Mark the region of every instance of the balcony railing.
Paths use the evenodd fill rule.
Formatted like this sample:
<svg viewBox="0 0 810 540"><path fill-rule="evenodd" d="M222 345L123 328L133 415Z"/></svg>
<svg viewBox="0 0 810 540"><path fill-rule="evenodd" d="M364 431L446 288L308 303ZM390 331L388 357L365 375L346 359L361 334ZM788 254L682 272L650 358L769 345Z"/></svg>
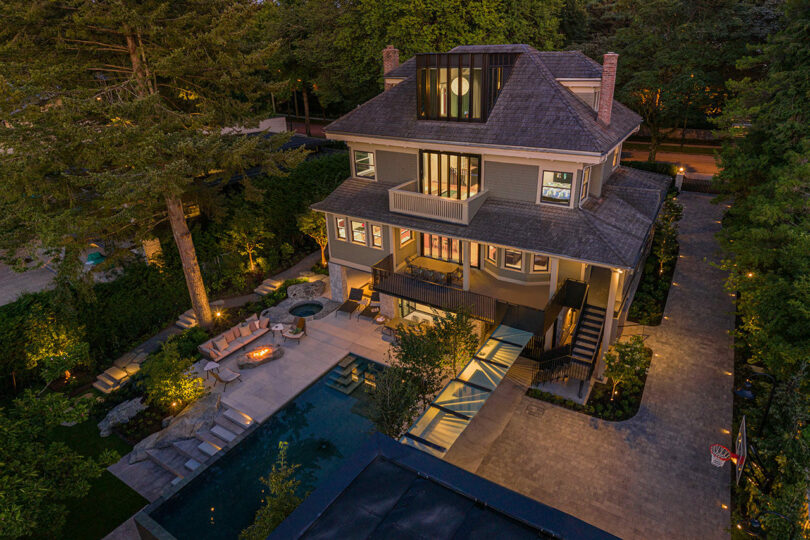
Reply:
<svg viewBox="0 0 810 540"><path fill-rule="evenodd" d="M390 211L421 217L468 225L471 220L488 196L488 191L484 190L467 199L462 200L439 197L418 192L418 185L416 180L412 180L389 189L389 207Z"/></svg>
<svg viewBox="0 0 810 540"><path fill-rule="evenodd" d="M496 316L496 302L494 298L463 290L428 282L422 281L412 276L396 272L393 267L393 256L389 255L372 266L372 286L375 291L412 301L429 305L442 309L454 311L465 307L472 316L490 323L494 323Z"/></svg>

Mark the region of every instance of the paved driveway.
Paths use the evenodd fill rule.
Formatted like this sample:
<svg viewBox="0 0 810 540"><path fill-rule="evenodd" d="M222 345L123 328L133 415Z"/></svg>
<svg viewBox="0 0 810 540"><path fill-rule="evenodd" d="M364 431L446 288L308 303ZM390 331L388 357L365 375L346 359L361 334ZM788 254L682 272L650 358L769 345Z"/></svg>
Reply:
<svg viewBox="0 0 810 540"><path fill-rule="evenodd" d="M605 422L524 396L522 385L510 380L501 385L448 453L445 459L489 479L559 509L624 538L666 539L703 539L728 538L729 512L722 507L729 504L729 465L723 471L710 466L708 447L712 442L731 444L732 401L733 369L730 330L733 326L732 299L722 289L723 274L708 263L717 258L714 237L722 209L710 203L711 196L688 193L679 198L686 208L681 227L681 254L665 313L667 318L660 327L644 329L654 355L640 411L634 418L620 423ZM626 334L642 330L628 327Z"/></svg>

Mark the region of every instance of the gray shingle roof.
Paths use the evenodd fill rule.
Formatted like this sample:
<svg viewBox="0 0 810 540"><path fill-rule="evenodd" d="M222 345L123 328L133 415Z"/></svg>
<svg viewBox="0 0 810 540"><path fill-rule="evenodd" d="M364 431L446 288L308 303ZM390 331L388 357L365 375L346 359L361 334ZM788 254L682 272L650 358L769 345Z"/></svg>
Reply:
<svg viewBox="0 0 810 540"><path fill-rule="evenodd" d="M311 206L315 210L369 220L430 233L516 248L527 251L561 256L582 261L629 269L635 268L652 225L658 213L671 179L666 176L639 170L619 167L602 187L603 198L587 200L583 208L572 209L490 198L482 206L467 226L399 214L389 211L388 186L377 182L354 179L348 179L323 201Z"/></svg>
<svg viewBox="0 0 810 540"><path fill-rule="evenodd" d="M579 51L542 51L536 53L544 64L551 72L555 78L563 79L570 78L601 78L602 70L602 66L595 61Z"/></svg>
<svg viewBox="0 0 810 540"><path fill-rule="evenodd" d="M580 53L541 53L526 45L507 45L503 46L468 46L456 48L456 52L520 52L511 74L485 124L417 119L415 63L409 60L390 73L410 73L401 83L366 102L326 127L327 134L339 133L420 141L435 141L512 147L528 149L554 149L605 154L641 124L641 117L614 100L611 125L606 127L597 122L595 111L557 81L555 75L593 74L599 66Z"/></svg>

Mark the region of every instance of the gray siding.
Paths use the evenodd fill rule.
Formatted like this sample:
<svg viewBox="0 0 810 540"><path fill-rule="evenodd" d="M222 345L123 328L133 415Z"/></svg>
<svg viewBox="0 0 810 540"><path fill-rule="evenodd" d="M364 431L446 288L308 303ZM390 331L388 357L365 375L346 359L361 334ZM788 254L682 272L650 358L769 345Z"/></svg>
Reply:
<svg viewBox="0 0 810 540"><path fill-rule="evenodd" d="M537 283L548 282L550 278L550 272L536 273L530 273L531 266L532 254L524 252L522 260L522 270L507 269L502 267L504 253L501 247L498 251L498 265L494 264L486 259L486 244L481 244L481 248L482 269L486 269L491 275L516 281L520 281L530 283Z"/></svg>
<svg viewBox="0 0 810 540"><path fill-rule="evenodd" d="M491 197L536 203L539 172L539 167L530 165L516 164L488 161L484 161L484 187L488 190Z"/></svg>
<svg viewBox="0 0 810 540"><path fill-rule="evenodd" d="M560 259L559 258L558 269L558 288L566 279L581 280L582 263Z"/></svg>
<svg viewBox="0 0 810 540"><path fill-rule="evenodd" d="M609 164L606 165L606 161L592 167L590 183L590 196L597 198L601 197L601 193L605 171L610 169Z"/></svg>
<svg viewBox="0 0 810 540"><path fill-rule="evenodd" d="M376 263L390 253L390 244L388 227L383 224L383 249L374 248L353 243L349 240L338 240L336 237L335 215L327 214L327 227L329 242L329 250L330 258L338 259L363 266L370 266ZM371 235L371 222L367 226L367 234ZM347 233L349 238L351 238L350 229Z"/></svg>
<svg viewBox="0 0 810 540"><path fill-rule="evenodd" d="M377 178L379 182L389 184L396 185L411 180L417 179L417 155L408 153L386 151L376 150L377 168Z"/></svg>
<svg viewBox="0 0 810 540"><path fill-rule="evenodd" d="M417 248L418 242L417 238L420 233L412 232L413 238L409 243L402 247L399 246L400 232L400 228L393 228L395 245L394 250L396 254L395 258L398 264L404 262L406 258L412 255L416 255L418 251Z"/></svg>

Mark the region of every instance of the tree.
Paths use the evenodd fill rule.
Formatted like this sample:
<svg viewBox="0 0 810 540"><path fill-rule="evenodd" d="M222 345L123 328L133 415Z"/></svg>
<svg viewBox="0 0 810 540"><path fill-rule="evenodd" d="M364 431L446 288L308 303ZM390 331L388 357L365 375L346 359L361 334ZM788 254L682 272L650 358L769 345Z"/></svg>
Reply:
<svg viewBox="0 0 810 540"><path fill-rule="evenodd" d="M419 400L418 389L415 383L400 366L392 366L382 371L376 380L376 386L372 396L372 407L371 418L379 432L398 440L413 422L419 412Z"/></svg>
<svg viewBox="0 0 810 540"><path fill-rule="evenodd" d="M435 332L442 345L444 356L451 371L451 376L458 374L459 364L473 358L479 346L479 338L469 311L464 308L456 312L449 312L434 321Z"/></svg>
<svg viewBox="0 0 810 540"><path fill-rule="evenodd" d="M191 370L193 361L189 358L180 358L177 342L166 342L160 352L152 356L149 361L144 363L140 373L143 377L143 385L147 402L164 410L176 411L202 397L205 393L204 381Z"/></svg>
<svg viewBox="0 0 810 540"><path fill-rule="evenodd" d="M267 492L264 497L263 504L256 513L254 523L242 531L239 536L240 540L264 540L301 503L303 499L296 494L301 482L293 477L300 465L288 463L287 458L288 442L279 442L277 459L270 472L266 478L261 478L261 482L266 486Z"/></svg>
<svg viewBox="0 0 810 540"><path fill-rule="evenodd" d="M4 249L5 259L19 267L29 258L53 257L63 275L78 283L82 264L79 257L91 241L110 246L109 264L131 255L126 244L150 236L156 224L168 220L179 252L192 305L203 327L212 322L211 310L183 208L202 192L220 186L250 166L259 165L275 175L301 161L304 151L278 151L285 138L243 137L223 128L253 125L266 115L265 104L269 90L264 73L275 46L257 32L254 23L260 5L252 0L156 3L100 3L90 0L29 2L14 0L2 3L0 37L0 147L13 151L0 153L4 173L0 181L0 249Z"/></svg>
<svg viewBox="0 0 810 540"><path fill-rule="evenodd" d="M682 206L676 199L674 195L669 195L665 200L661 211L656 221L655 231L651 250L657 259L659 264L658 275L663 276L666 267L677 259L678 239L678 222L682 218L683 210Z"/></svg>
<svg viewBox="0 0 810 540"><path fill-rule="evenodd" d="M395 341L391 349L392 360L390 364L401 368L403 375L412 382L417 391L418 401L421 405L426 406L437 392L441 389L444 377L444 355L445 349L436 331L433 327L410 328L405 326L399 326L395 332Z"/></svg>
<svg viewBox="0 0 810 540"><path fill-rule="evenodd" d="M223 235L222 241L226 249L234 249L241 255L248 257L248 272L253 273L257 269L254 258L257 252L264 248L264 241L272 239L274 235L265 226L262 217L249 211L243 207L235 209L234 214Z"/></svg>
<svg viewBox="0 0 810 540"><path fill-rule="evenodd" d="M299 229L305 234L313 239L319 245L321 253L321 266L326 267L327 263L326 256L326 249L328 242L328 237L326 227L325 215L322 212L311 211L298 217L298 221Z"/></svg>
<svg viewBox="0 0 810 540"><path fill-rule="evenodd" d="M605 366L604 375L612 381L611 402L618 393L617 388L621 385L630 385L639 381L641 376L646 372L647 355L643 337L635 334L626 341L616 342L604 356Z"/></svg>
<svg viewBox="0 0 810 540"><path fill-rule="evenodd" d="M63 443L48 441L48 434L52 428L66 421L78 422L85 419L92 400L71 400L60 394L49 393L39 397L31 389L14 401L13 407L0 410L0 435L4 443L0 446L0 516L0 535L4 538L31 537L53 538L59 536L67 515L66 502L86 495L90 488L90 481L100 476L107 465L115 461L116 456L106 452L97 460L77 454Z"/></svg>

